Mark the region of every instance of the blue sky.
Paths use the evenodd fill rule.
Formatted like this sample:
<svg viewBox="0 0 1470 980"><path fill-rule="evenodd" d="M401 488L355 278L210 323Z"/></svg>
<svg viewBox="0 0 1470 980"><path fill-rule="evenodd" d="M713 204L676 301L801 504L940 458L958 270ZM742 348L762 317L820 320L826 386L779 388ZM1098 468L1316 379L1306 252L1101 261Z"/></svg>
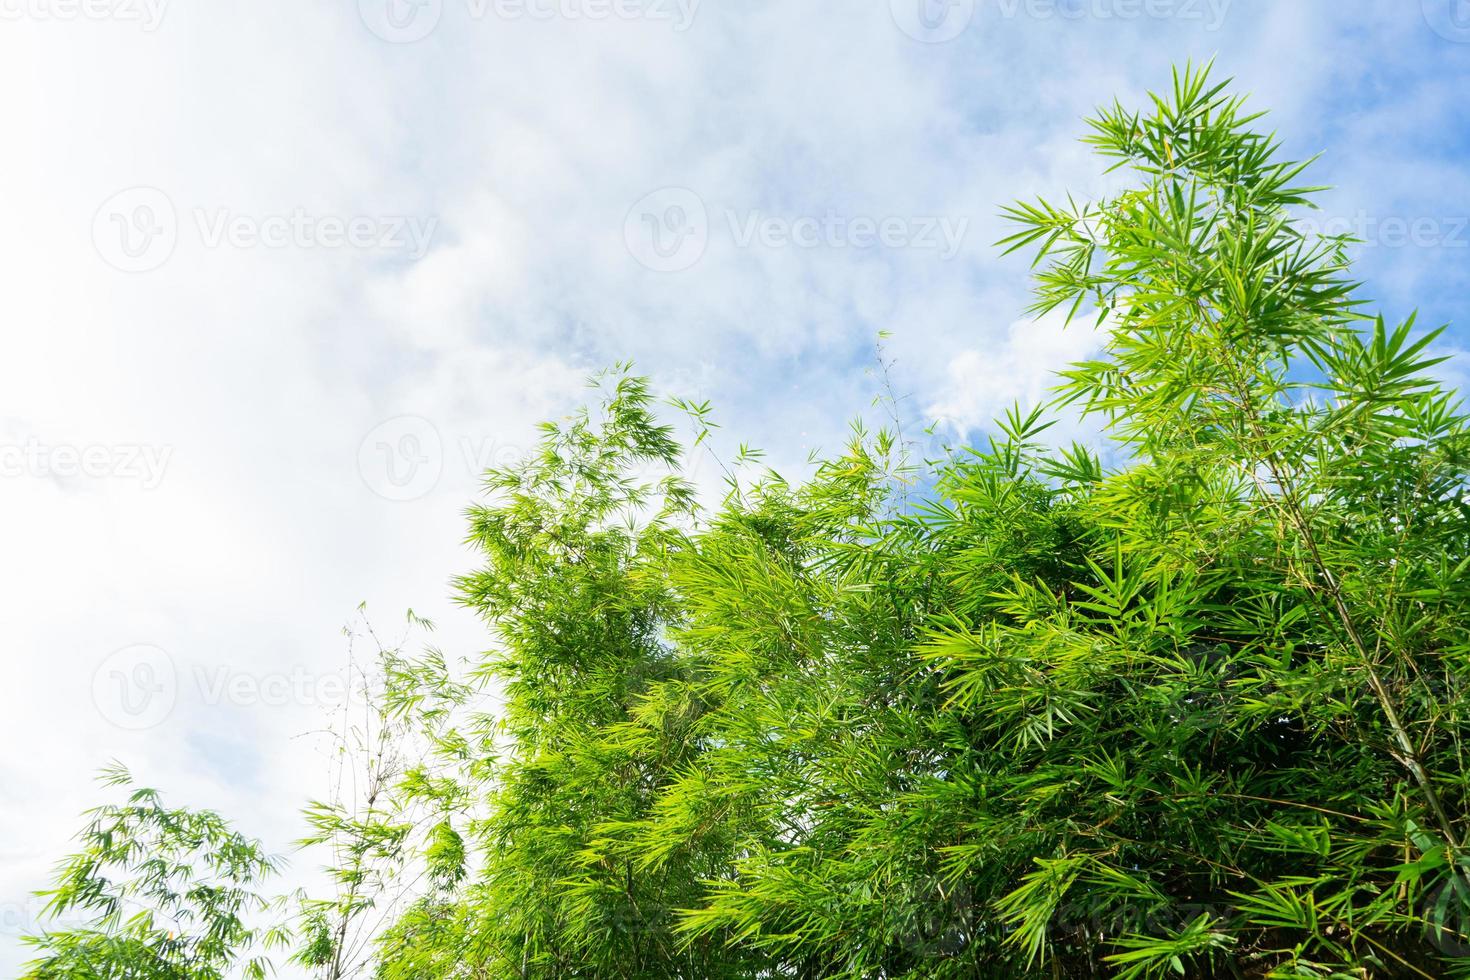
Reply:
<svg viewBox="0 0 1470 980"><path fill-rule="evenodd" d="M1462 0L811 0L350 0L187 3L182 0L0 0L0 118L8 150L0 160L0 325L0 529L9 559L0 575L7 680L0 702L0 971L12 967L40 885L94 794L90 773L114 757L182 802L218 807L282 852L301 829L295 812L326 771L302 733L319 726L345 652L339 629L361 599L389 620L407 605L441 623L438 644L457 657L489 643L481 627L449 601L448 578L472 566L461 521L482 464L509 460L532 444L534 423L578 404L587 372L630 357L666 392L713 401L726 438L765 447L773 464L794 469L813 447L834 447L874 397L873 342L886 329L895 383L913 417L974 436L1011 400L1039 398L1049 372L1097 343L1087 331L1026 322L1026 261L997 256L998 206L1020 196L1107 191L1101 164L1077 143L1083 115L1115 96L1135 104L1179 62L1215 57L1298 157L1323 152L1315 182L1334 185L1317 220L1371 239L1358 253L1366 291L1392 320L1418 306L1423 325L1455 322L1443 348L1470 349L1470 4ZM1457 385L1470 378L1463 356L1443 368Z"/></svg>

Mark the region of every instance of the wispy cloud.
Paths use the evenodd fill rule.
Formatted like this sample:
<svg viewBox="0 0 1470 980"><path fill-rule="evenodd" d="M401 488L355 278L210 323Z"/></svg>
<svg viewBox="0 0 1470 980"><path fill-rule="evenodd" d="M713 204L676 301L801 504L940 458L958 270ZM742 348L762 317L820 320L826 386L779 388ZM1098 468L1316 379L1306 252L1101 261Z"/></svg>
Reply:
<svg viewBox="0 0 1470 980"><path fill-rule="evenodd" d="M479 466L530 446L536 421L576 405L585 372L629 356L669 390L715 401L725 430L768 448L775 463L796 466L811 447L835 447L873 395L873 340L884 329L904 404L972 431L1012 398L1035 398L1049 369L1094 345L1085 328L1023 323L1026 264L996 257L997 206L1017 196L1108 188L1077 138L1079 116L1116 94L1129 101L1165 80L1171 63L1214 56L1273 116L1294 152L1329 151L1316 176L1343 186L1329 201L1339 213L1447 219L1470 213L1465 107L1470 37L1441 0L1369 8L1317 0L1029 2L647 2L632 4L375 0L211 6L125 0L86 8L109 16L64 16L66 3L26 0L0 23L0 116L9 149L0 162L0 323L0 463L41 446L41 462L0 473L0 524L9 557L0 576L5 635L0 886L0 969L16 962L15 925L92 793L88 772L115 756L182 798L219 807L279 849L300 832L293 812L324 770L292 737L319 722L319 706L286 680L327 677L340 662L337 628L361 598L384 612L411 605L441 621L440 644L456 655L483 647L482 627L446 601L447 578L476 561L458 542ZM1442 245L1365 250L1370 289L1394 307L1421 303L1429 320L1466 319L1464 254ZM170 675L138 672L137 648L164 650L176 673L170 710L154 726L120 728L97 692L123 682L139 697ZM168 451L153 480L132 478L117 461L128 446ZM289 692L281 699L217 697L219 677Z"/></svg>

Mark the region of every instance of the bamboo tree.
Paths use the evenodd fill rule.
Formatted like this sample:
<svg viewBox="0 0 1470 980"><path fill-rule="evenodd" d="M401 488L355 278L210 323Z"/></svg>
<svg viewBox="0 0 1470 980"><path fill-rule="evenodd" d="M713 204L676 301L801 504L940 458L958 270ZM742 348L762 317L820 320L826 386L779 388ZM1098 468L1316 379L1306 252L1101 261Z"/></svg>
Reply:
<svg viewBox="0 0 1470 980"><path fill-rule="evenodd" d="M257 891L278 868L257 840L241 836L214 812L165 807L156 790L133 786L131 774L116 764L98 777L106 786L128 789L126 802L96 807L79 837L81 848L59 865L55 887L45 892L47 916L88 915L86 925L49 930L26 939L41 955L25 967L26 980L135 980L222 980L227 976L265 977L269 971L268 953L289 941L286 929L258 927L253 920L275 903Z"/></svg>
<svg viewBox="0 0 1470 980"><path fill-rule="evenodd" d="M1011 408L984 440L917 462L902 432L856 428L848 446L795 481L756 467L760 454L742 447L720 499L699 504L682 468L715 428L707 403L674 402L696 428L687 450L658 416L649 385L623 367L597 380L599 404L546 427L531 458L491 472L468 524L483 567L457 581L459 598L486 619L492 650L467 660L468 684L440 657L386 656L384 683L352 743L370 750L366 797L310 810L314 844L333 849L338 895L306 905L298 961L333 979L649 978L1290 977L1470 977L1470 855L1466 855L1470 660L1470 437L1457 399L1433 380L1435 332L1369 315L1350 272L1351 241L1309 234L1293 222L1316 192L1228 87L1189 67L1144 111L1101 109L1086 141L1134 181L1107 200L1017 203L1007 249L1035 251L1036 316L1096 317L1108 339L1098 358L1060 369L1056 403ZM1103 446L1051 446L1048 427L1073 410L1104 424ZM127 955L165 955L175 941L147 931ZM881 406L898 406L880 347Z"/></svg>

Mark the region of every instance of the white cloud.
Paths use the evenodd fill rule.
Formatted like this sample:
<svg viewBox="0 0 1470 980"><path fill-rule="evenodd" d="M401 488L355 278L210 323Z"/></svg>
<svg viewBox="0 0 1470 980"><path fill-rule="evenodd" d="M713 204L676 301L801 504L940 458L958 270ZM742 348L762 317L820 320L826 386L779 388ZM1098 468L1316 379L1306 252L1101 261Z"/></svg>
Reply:
<svg viewBox="0 0 1470 980"><path fill-rule="evenodd" d="M168 448L167 472L153 490L123 478L0 477L0 610L7 683L0 692L0 910L23 908L94 795L89 773L115 756L178 799L217 807L280 850L301 831L295 810L319 786L320 762L291 738L319 722L313 704L212 706L189 684L166 722L145 732L119 732L92 704L92 674L111 652L138 643L160 646L185 670L326 673L340 662L338 628L361 598L386 617L409 605L441 621L440 644L453 656L482 648L483 627L448 601L447 579L477 561L462 545L462 509L476 491L476 466L530 446L536 421L576 404L584 372L630 356L672 391L714 401L725 435L769 448L773 462L795 466L811 447L835 448L873 395L871 341L887 328L901 394L963 429L978 430L1010 401L1041 398L1049 371L1096 344L1084 325L1014 322L1024 303L1025 263L996 259L997 205L1017 196L1107 187L1077 137L1080 116L1116 93L1129 100L1164 81L1170 62L1221 51L1221 67L1285 110L1272 122L1307 139L1353 139L1323 165L1375 177L1353 183L1372 209L1392 197L1377 175L1412 163L1382 142L1435 130L1470 70L1464 52L1429 33L1413 11L1348 13L1325 0L1231 7L1219 33L1187 23L1000 18L989 4L953 42L923 45L897 29L887 3L700 3L687 30L652 21L474 18L467 0L445 0L439 27L416 44L387 44L364 27L356 2L309 4L267 0L248 5L167 4L154 31L123 20L60 21L30 14L0 23L0 119L8 149L0 159L0 442ZM435 225L423 259L379 248L211 245L193 217L201 210L262 222L298 212L334 218L412 216ZM958 253L947 260L926 248L741 246L724 221L727 211L789 221L826 216L967 221ZM707 252L684 273L641 267L623 241L633 202L669 185L695 190L714 220ZM163 192L178 219L175 251L152 272L109 268L92 237L100 204L140 184ZM437 440L438 479L411 500L386 499L359 469L364 438L403 415L426 420ZM1324 102L1362 65L1386 60L1381 74L1420 72L1405 94L1371 76L1373 111L1350 136L1323 131ZM1451 160L1411 172L1464 193L1465 168ZM0 971L16 963L15 915L0 915ZM385 441L390 453L425 445Z"/></svg>
<svg viewBox="0 0 1470 980"><path fill-rule="evenodd" d="M926 409L927 415L966 436L987 428L1017 402L1024 411L1052 399L1057 370L1099 352L1106 335L1106 328L1097 328L1093 319L1078 319L1067 325L1059 313L1038 319L1013 321L1001 338L982 348L971 348L958 353L948 365L946 380Z"/></svg>

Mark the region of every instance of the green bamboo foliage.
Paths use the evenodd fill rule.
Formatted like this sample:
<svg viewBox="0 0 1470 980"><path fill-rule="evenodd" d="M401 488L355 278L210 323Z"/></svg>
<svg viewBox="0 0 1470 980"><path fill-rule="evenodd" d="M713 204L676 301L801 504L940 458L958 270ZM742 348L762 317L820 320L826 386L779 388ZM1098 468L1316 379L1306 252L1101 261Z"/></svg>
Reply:
<svg viewBox="0 0 1470 980"><path fill-rule="evenodd" d="M494 645L458 683L443 660L394 657L382 758L415 760L388 768L362 821L322 805L311 811L318 842L355 856L337 864L340 895L306 904L296 958L324 977L495 978L1470 977L1465 677L1470 676L1470 440L1456 399L1433 380L1435 332L1367 316L1349 268L1350 241L1306 234L1292 221L1316 191L1226 85L1190 67L1143 112L1112 105L1091 121L1087 140L1131 186L1109 200L1016 203L1005 248L1035 256L1036 313L1096 318L1108 339L1097 359L1060 368L1057 403L1009 411L986 442L920 466L900 435L857 430L846 451L790 484L742 449L722 500L701 507L683 473L712 430L708 405L675 402L696 432L684 445L660 419L648 385L622 368L601 379L597 408L545 427L539 452L487 476L488 498L468 515L483 567L458 581L460 599L485 617ZM367 884L386 861L393 881L420 883L382 929L367 928L363 910L385 907ZM1062 411L1096 418L1107 444L1055 448L1046 430ZM371 940L361 961L342 955L347 935Z"/></svg>
<svg viewBox="0 0 1470 980"><path fill-rule="evenodd" d="M127 790L125 802L102 805L90 812L76 852L58 865L56 885L42 894L49 917L86 919L86 925L62 925L27 939L39 956L26 967L25 980L222 980L229 975L263 979L269 973L268 953L290 941L287 930L255 925L274 904L259 893L264 881L277 870L259 842L236 833L217 813L166 807L156 790L133 786L129 772L116 764L100 776L104 785Z"/></svg>

